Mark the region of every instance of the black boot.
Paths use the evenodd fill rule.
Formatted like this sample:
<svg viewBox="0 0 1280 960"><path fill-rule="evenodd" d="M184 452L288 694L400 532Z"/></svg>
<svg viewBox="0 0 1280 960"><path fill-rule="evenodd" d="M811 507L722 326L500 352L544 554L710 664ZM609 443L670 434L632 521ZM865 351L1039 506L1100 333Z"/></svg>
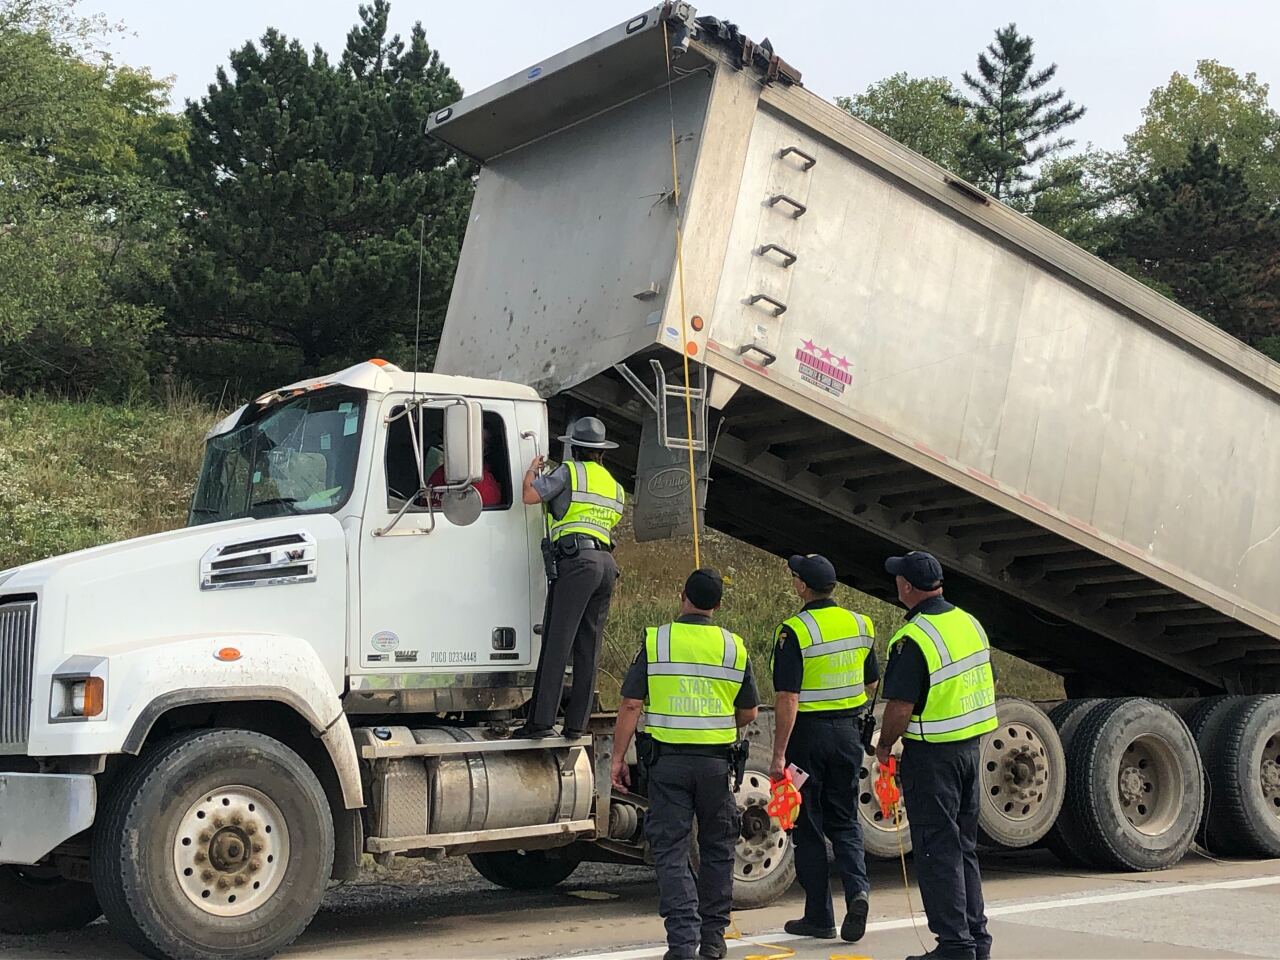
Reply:
<svg viewBox="0 0 1280 960"><path fill-rule="evenodd" d="M837 930L835 926L822 926L803 919L787 921L784 925L785 932L792 935L824 939L835 939L837 935Z"/></svg>
<svg viewBox="0 0 1280 960"><path fill-rule="evenodd" d="M527 723L516 729L511 735L511 739L540 739L550 737L555 735L554 728L547 726L536 725Z"/></svg>
<svg viewBox="0 0 1280 960"><path fill-rule="evenodd" d="M840 928L840 937L847 942L857 942L864 936L869 912L869 899L868 894L861 892L848 899L846 916Z"/></svg>
<svg viewBox="0 0 1280 960"><path fill-rule="evenodd" d="M704 934L699 949L699 957L709 960L723 960L727 955L727 945L723 935L712 935Z"/></svg>

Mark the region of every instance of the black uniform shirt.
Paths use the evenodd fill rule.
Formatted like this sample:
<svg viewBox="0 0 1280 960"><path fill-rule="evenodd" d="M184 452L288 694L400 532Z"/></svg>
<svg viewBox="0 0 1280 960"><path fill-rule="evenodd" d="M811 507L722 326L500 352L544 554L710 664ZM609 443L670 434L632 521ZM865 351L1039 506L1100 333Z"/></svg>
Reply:
<svg viewBox="0 0 1280 960"><path fill-rule="evenodd" d="M620 691L622 697L637 700L646 700L648 695L648 686L647 661L645 645L643 642L626 674ZM743 682L734 703L735 709L749 709L759 705L759 695L749 659L746 666ZM700 625L713 625L710 617L694 614L677 616L676 623Z"/></svg>
<svg viewBox="0 0 1280 960"><path fill-rule="evenodd" d="M797 693L801 692L803 673L803 656L798 640L790 627L782 625L774 651L772 672L775 692ZM799 716L812 717L856 716L865 709L861 707L816 711L803 711ZM880 675L875 650L871 649L864 663L864 683L870 684L879 680ZM824 598L806 603L802 610L807 611L837 606L836 600L829 598Z"/></svg>

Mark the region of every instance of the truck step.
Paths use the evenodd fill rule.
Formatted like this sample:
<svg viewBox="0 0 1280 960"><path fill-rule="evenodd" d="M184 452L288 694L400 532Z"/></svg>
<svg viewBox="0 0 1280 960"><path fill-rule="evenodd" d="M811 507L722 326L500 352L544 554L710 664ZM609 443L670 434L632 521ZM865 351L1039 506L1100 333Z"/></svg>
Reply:
<svg viewBox="0 0 1280 960"><path fill-rule="evenodd" d="M551 837L594 837L596 827L594 819L578 820L510 828L430 834L406 837L371 837L366 839L366 851L372 854L398 853L413 850L435 849L440 850L465 846Z"/></svg>
<svg viewBox="0 0 1280 960"><path fill-rule="evenodd" d="M586 735L574 739L557 736L538 739L508 739L484 741L468 741L441 743L385 743L375 742L361 747L362 759L384 759L472 754L526 750L564 749L591 746L592 736Z"/></svg>

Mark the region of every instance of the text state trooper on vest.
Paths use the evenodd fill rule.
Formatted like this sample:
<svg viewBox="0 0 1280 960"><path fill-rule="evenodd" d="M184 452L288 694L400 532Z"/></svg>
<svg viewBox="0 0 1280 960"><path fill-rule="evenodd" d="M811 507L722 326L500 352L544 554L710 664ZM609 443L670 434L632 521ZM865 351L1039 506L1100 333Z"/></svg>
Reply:
<svg viewBox="0 0 1280 960"><path fill-rule="evenodd" d="M895 576L899 600L908 608L907 623L892 637L882 696L886 703L876 757L885 764L896 740L904 739L900 775L913 844L913 852L922 900L937 947L923 956L935 960L985 960L990 957L992 939L988 932L976 849L978 832L980 737L997 727L994 678L987 635L976 618L942 598L943 567L931 554L916 552L887 560L885 570Z"/></svg>
<svg viewBox="0 0 1280 960"><path fill-rule="evenodd" d="M523 503L530 505L544 503L549 516L547 525L558 568L558 577L549 585L548 614L543 629L542 649L536 672L531 711L527 722L513 736L535 738L550 736L561 700L565 671L572 655L573 679L565 712L563 735L571 738L585 733L594 695L597 667L605 622L618 571L612 555L612 530L622 518L624 491L600 461L604 450L618 446L606 439L604 424L598 418L588 417L577 420L561 439L584 453L581 459L568 460L546 477L541 474L544 458L535 456L523 479Z"/></svg>
<svg viewBox="0 0 1280 960"><path fill-rule="evenodd" d="M803 800L793 837L798 878L806 894L804 917L784 924L789 934L830 939L836 936L825 837L830 839L846 902L846 914L839 932L844 941L855 942L864 936L869 906L869 888L858 808L859 777L864 753L861 737L861 719L879 674L874 649L874 626L869 618L840 607L831 596L836 584L836 571L830 561L821 555L794 556L788 562L792 585L804 604L800 613L781 623L774 634L773 679L775 690L775 732L770 772L773 779L780 779L788 762L809 774L801 789Z"/></svg>
<svg viewBox="0 0 1280 960"><path fill-rule="evenodd" d="M614 786L625 792L632 786L625 756L643 707L646 727L637 746L648 773L648 810L644 828L654 860L668 945L665 960L683 960L697 955L715 960L726 956L725 934L732 904L734 849L742 827L730 784L731 756L743 727L755 720L759 697L742 638L712 623L712 613L719 607L723 591L720 574L705 567L690 574L681 593L681 613L675 622L646 630L645 642L624 679L613 745L611 774ZM691 831L697 818L700 867L695 880L689 861Z"/></svg>

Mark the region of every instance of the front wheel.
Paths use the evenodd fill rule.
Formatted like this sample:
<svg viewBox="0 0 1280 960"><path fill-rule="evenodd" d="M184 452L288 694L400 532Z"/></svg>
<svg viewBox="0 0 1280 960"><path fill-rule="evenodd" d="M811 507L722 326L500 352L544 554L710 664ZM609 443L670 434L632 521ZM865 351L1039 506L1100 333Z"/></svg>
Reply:
<svg viewBox="0 0 1280 960"><path fill-rule="evenodd" d="M64 878L52 867L16 865L0 865L0 932L19 935L40 934L78 929L96 920L102 913L92 885Z"/></svg>
<svg viewBox="0 0 1280 960"><path fill-rule="evenodd" d="M111 927L134 948L150 957L219 960L269 956L283 949L301 933L318 909L334 859L333 823L323 789L308 765L283 743L254 731L227 729L182 734L150 750L108 796L94 840L93 881Z"/></svg>
<svg viewBox="0 0 1280 960"><path fill-rule="evenodd" d="M565 849L549 850L511 850L470 854L469 859L473 866L484 878L497 885L509 889L526 891L548 889L566 880L577 868L581 862L580 856Z"/></svg>

